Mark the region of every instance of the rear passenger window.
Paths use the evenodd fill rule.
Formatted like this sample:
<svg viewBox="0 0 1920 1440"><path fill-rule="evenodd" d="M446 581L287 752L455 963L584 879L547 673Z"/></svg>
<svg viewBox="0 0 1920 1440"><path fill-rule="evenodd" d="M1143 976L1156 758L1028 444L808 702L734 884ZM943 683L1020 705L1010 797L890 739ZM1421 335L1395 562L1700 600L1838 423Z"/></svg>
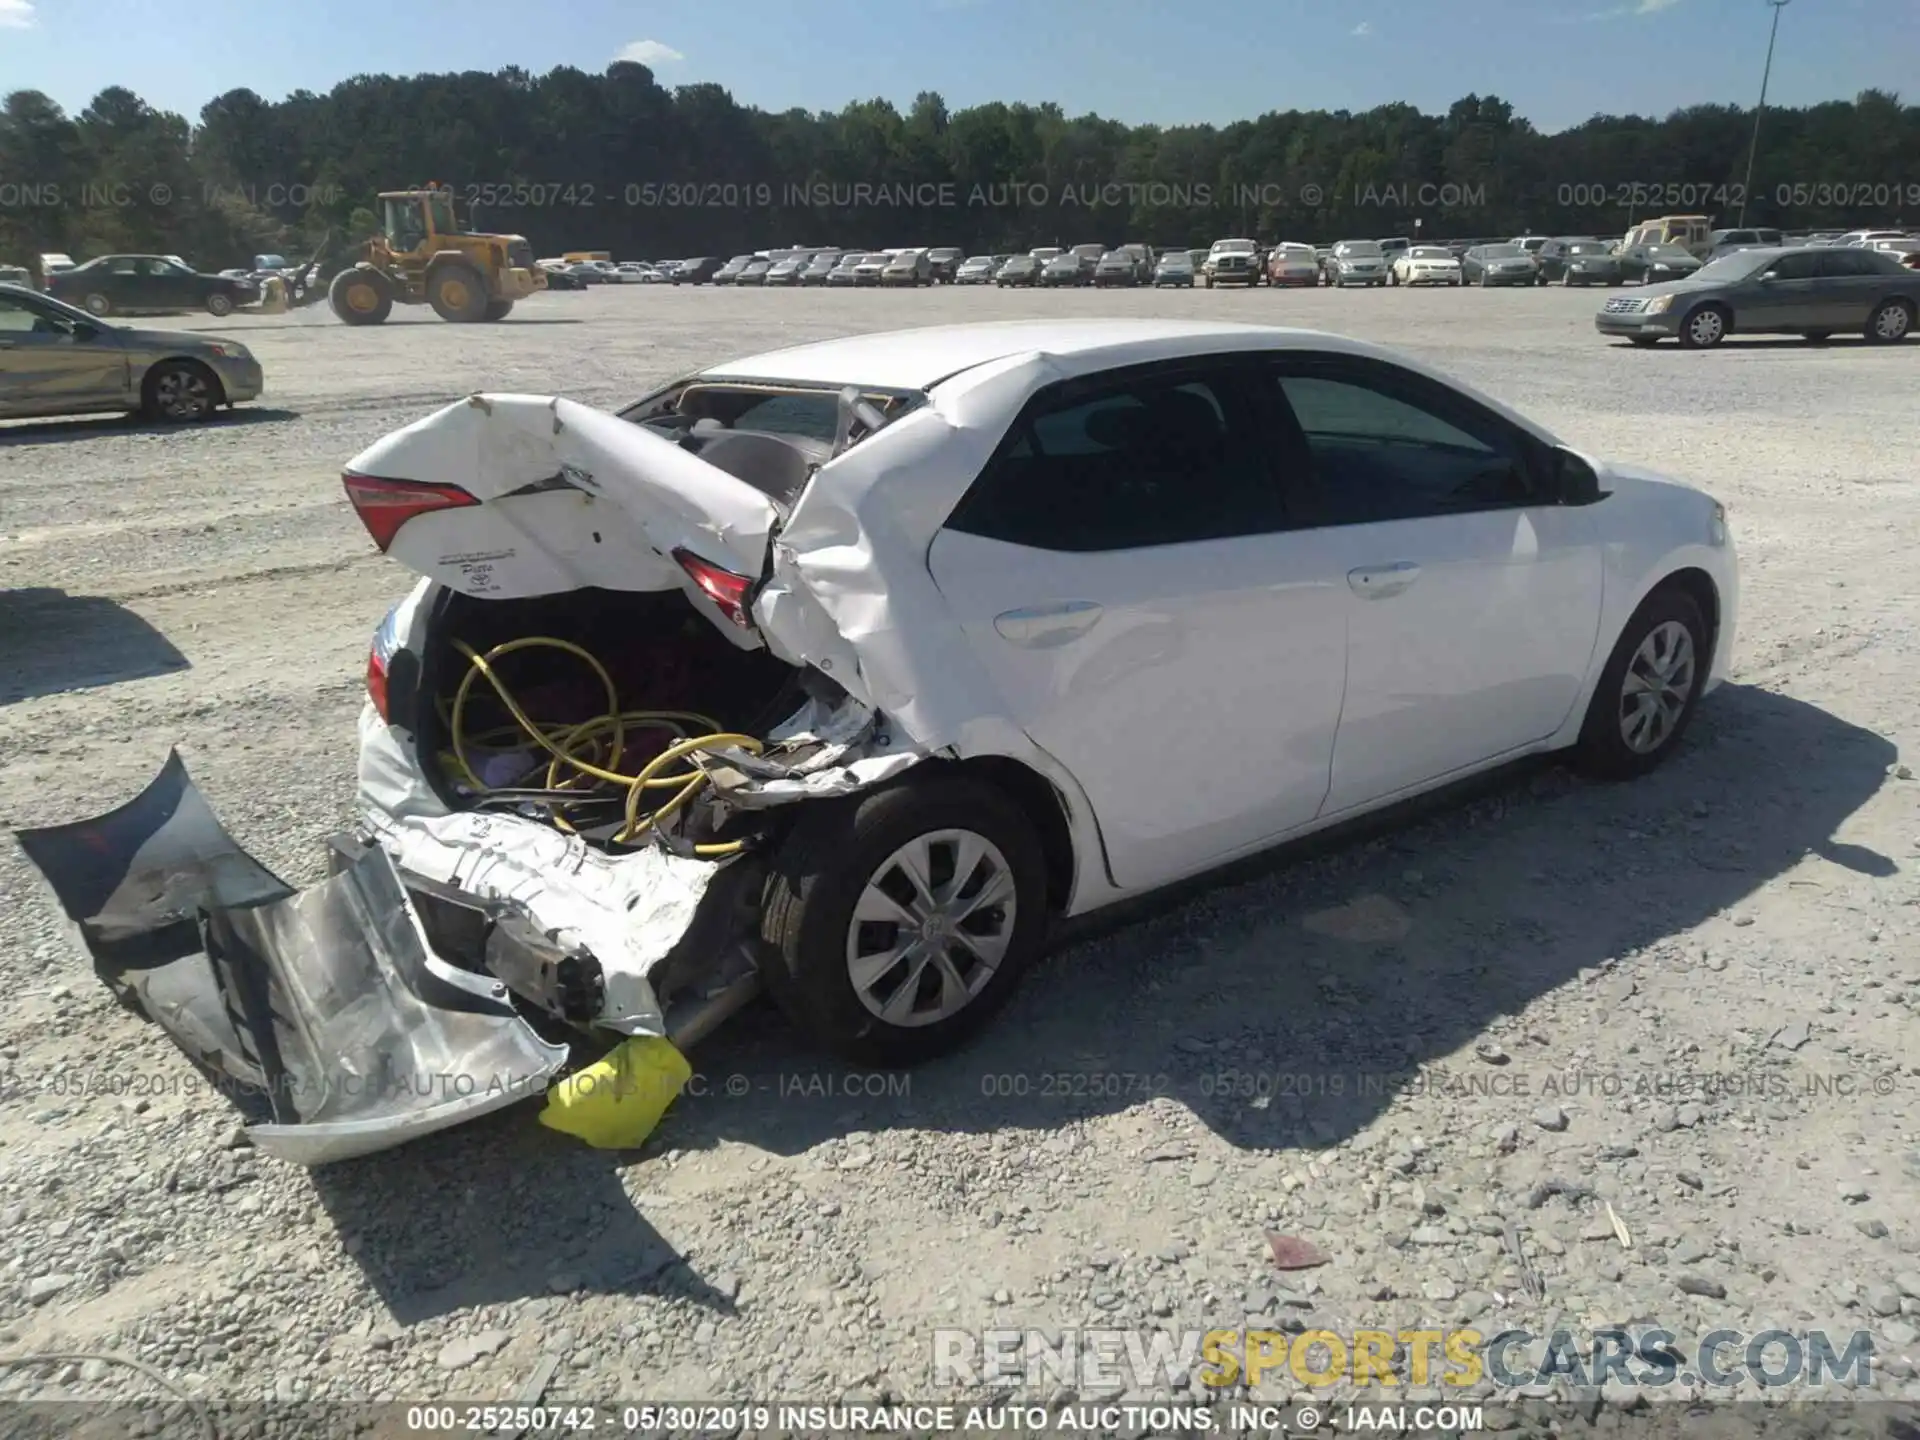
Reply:
<svg viewBox="0 0 1920 1440"><path fill-rule="evenodd" d="M1227 381L1171 375L1088 389L1079 386L1050 400L1043 398L1017 425L1009 441L947 522L950 529L1038 549L1083 552L1135 549L1270 532L1285 527L1280 493L1240 414Z"/></svg>
<svg viewBox="0 0 1920 1440"><path fill-rule="evenodd" d="M1781 280L1801 280L1814 278L1822 273L1822 257L1813 253L1799 253L1783 256L1770 267L1769 271Z"/></svg>

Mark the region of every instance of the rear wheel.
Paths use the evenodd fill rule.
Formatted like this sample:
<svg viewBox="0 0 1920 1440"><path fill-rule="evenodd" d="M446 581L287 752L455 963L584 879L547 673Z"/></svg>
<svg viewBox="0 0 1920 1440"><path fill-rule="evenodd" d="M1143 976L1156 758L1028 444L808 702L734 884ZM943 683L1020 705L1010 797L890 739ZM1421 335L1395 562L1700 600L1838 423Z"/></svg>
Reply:
<svg viewBox="0 0 1920 1440"><path fill-rule="evenodd" d="M142 389L142 414L147 420L165 422L189 422L207 419L224 398L218 380L206 367L193 361L173 360L155 366L146 374Z"/></svg>
<svg viewBox="0 0 1920 1440"><path fill-rule="evenodd" d="M436 313L444 320L454 323L476 323L486 319L490 302L481 276L469 266L462 264L447 264L430 273L427 282L428 299Z"/></svg>
<svg viewBox="0 0 1920 1440"><path fill-rule="evenodd" d="M383 323L392 312L393 299L385 279L376 271L356 268L346 270L335 276L329 287L328 297L331 308L342 322L351 325L368 325Z"/></svg>
<svg viewBox="0 0 1920 1440"><path fill-rule="evenodd" d="M515 302L511 300L498 300L488 303L484 319L489 322L501 320L511 313Z"/></svg>
<svg viewBox="0 0 1920 1440"><path fill-rule="evenodd" d="M83 306L89 313L98 317L103 317L111 313L112 307L110 300L106 295L97 292L87 294L83 300Z"/></svg>
<svg viewBox="0 0 1920 1440"><path fill-rule="evenodd" d="M1906 301L1895 299L1881 303L1869 319L1865 333L1868 340L1877 343L1896 343L1905 339L1912 329L1914 317L1912 309Z"/></svg>
<svg viewBox="0 0 1920 1440"><path fill-rule="evenodd" d="M230 295L224 292L216 291L209 294L205 302L205 307L209 314L217 318L223 318L229 315L234 308L234 303Z"/></svg>
<svg viewBox="0 0 1920 1440"><path fill-rule="evenodd" d="M1708 672L1710 638L1704 618L1692 597L1671 585L1651 593L1628 622L1600 678L1572 758L1577 768L1601 778L1625 780L1650 772L1675 749L1691 719Z"/></svg>
<svg viewBox="0 0 1920 1440"><path fill-rule="evenodd" d="M902 784L818 808L798 823L776 855L762 905L761 934L771 952L763 966L769 994L816 1041L859 1063L901 1065L935 1056L966 1040L1004 1002L1042 942L1046 926L1045 863L1039 840L1025 816L1003 793L965 777L903 780Z"/></svg>
<svg viewBox="0 0 1920 1440"><path fill-rule="evenodd" d="M1685 348L1711 348L1723 342L1728 330L1727 313L1718 305L1704 305L1697 309L1682 322L1679 332L1679 342Z"/></svg>

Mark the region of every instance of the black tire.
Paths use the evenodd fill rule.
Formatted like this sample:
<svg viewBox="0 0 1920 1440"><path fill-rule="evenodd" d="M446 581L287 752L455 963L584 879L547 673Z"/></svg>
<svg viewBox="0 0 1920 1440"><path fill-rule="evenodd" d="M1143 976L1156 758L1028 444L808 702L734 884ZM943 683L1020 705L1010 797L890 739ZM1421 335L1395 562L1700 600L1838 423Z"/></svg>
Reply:
<svg viewBox="0 0 1920 1440"><path fill-rule="evenodd" d="M1644 775L1664 761L1677 747L1693 717L1711 664L1711 640L1706 622L1693 598L1671 583L1652 592L1626 624L1596 686L1579 739L1569 758L1581 772L1603 779L1629 779ZM1644 642L1673 623L1685 628L1692 655L1677 714L1669 717L1667 730L1650 749L1636 749L1626 741L1627 676Z"/></svg>
<svg viewBox="0 0 1920 1440"><path fill-rule="evenodd" d="M208 419L225 399L218 377L206 366L190 360L168 360L152 367L143 379L141 414L148 421L166 423L193 422Z"/></svg>
<svg viewBox="0 0 1920 1440"><path fill-rule="evenodd" d="M489 322L497 321L505 318L513 310L515 301L509 300L494 300L489 303L485 312L484 319Z"/></svg>
<svg viewBox="0 0 1920 1440"><path fill-rule="evenodd" d="M436 314L449 323L479 323L485 320L490 302L483 278L471 266L454 263L443 265L429 272L427 279L427 298Z"/></svg>
<svg viewBox="0 0 1920 1440"><path fill-rule="evenodd" d="M1882 302L1869 318L1864 333L1869 342L1883 344L1900 343L1912 332L1915 317L1913 306L1904 300L1895 298Z"/></svg>
<svg viewBox="0 0 1920 1440"><path fill-rule="evenodd" d="M343 323L357 326L383 323L392 313L393 296L385 278L376 271L355 267L342 271L333 278L328 290L329 306Z"/></svg>
<svg viewBox="0 0 1920 1440"><path fill-rule="evenodd" d="M1679 344L1684 348L1693 349L1713 348L1721 343L1731 328L1731 316L1725 308L1717 304L1706 304L1698 307L1683 318L1678 329Z"/></svg>
<svg viewBox="0 0 1920 1440"><path fill-rule="evenodd" d="M208 313L216 318L224 318L232 313L234 306L233 298L224 291L214 291L209 293L205 301L205 307Z"/></svg>
<svg viewBox="0 0 1920 1440"><path fill-rule="evenodd" d="M85 295L82 301L83 308L96 317L104 317L112 313L112 303L106 295L96 292Z"/></svg>
<svg viewBox="0 0 1920 1440"><path fill-rule="evenodd" d="M767 950L762 972L771 998L811 1039L855 1063L901 1067L945 1053L969 1038L1008 999L1022 971L1039 951L1047 931L1045 863L1040 841L1019 807L998 790L962 776L940 775L915 778L834 804L811 807L776 851L762 904L761 934ZM894 853L917 837L945 829L968 829L998 848L1014 885L1014 913L1009 943L1003 957L970 1001L946 1018L915 1026L900 1026L880 1018L857 994L849 972L848 943L854 912L870 880Z"/></svg>

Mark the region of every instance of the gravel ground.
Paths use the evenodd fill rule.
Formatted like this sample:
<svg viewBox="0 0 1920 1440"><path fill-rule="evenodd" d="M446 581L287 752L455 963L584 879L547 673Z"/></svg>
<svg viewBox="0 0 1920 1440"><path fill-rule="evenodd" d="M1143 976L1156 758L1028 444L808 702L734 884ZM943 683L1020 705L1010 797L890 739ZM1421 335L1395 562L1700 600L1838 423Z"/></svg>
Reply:
<svg viewBox="0 0 1920 1440"><path fill-rule="evenodd" d="M347 818L360 680L370 630L410 577L375 554L337 486L341 462L379 435L466 391L526 389L611 404L705 362L823 336L978 316L1128 314L1276 319L1394 343L1522 407L1583 448L1687 476L1728 503L1742 551L1746 591L1733 684L1704 709L1683 757L1646 783L1600 788L1539 768L1378 833L1239 872L1060 948L975 1048L905 1077L852 1075L808 1052L770 1011L745 1015L702 1048L698 1081L639 1155L601 1155L536 1125L530 1105L380 1157L313 1175L257 1156L165 1038L118 1009L78 956L12 846L0 866L0 1352L111 1351L143 1359L198 1395L226 1398L505 1398L551 1353L550 1398L932 1396L932 1332L943 1327L1447 1325L1534 1329L1654 1320L1673 1331L1869 1328L1880 1340L1879 1390L1920 1396L1919 792L1898 753L1915 732L1920 610L1910 555L1920 538L1916 349L1736 340L1715 354L1630 351L1591 332L1596 296L1566 292L770 293L638 288L540 296L499 326L456 328L413 313L366 332L311 314L177 323L243 337L267 367L266 399L209 428L168 432L113 420L0 426L0 821L11 827L92 815L135 794L176 744L232 830L290 880L318 878L324 837ZM142 1394L149 1380L95 1363L0 1371L0 1393ZM1312 1241L1330 1263L1283 1274L1267 1258L1267 1229ZM1545 1298L1530 1292L1505 1235L1510 1222Z"/></svg>

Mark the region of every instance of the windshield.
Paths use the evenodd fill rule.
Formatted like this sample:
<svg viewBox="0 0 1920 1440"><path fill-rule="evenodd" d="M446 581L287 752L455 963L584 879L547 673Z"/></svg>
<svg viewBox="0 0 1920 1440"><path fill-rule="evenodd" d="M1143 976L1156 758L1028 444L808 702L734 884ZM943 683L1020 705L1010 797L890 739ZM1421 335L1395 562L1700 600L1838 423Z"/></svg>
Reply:
<svg viewBox="0 0 1920 1440"><path fill-rule="evenodd" d="M1483 258L1501 260L1523 258L1524 252L1519 246L1508 244L1488 247L1482 252Z"/></svg>
<svg viewBox="0 0 1920 1440"><path fill-rule="evenodd" d="M1409 251L1410 258L1421 259L1447 260L1452 258L1451 253L1442 247L1427 246L1415 247Z"/></svg>
<svg viewBox="0 0 1920 1440"><path fill-rule="evenodd" d="M1378 256L1383 253L1382 248L1378 242L1370 240L1342 242L1336 246L1335 253L1342 256Z"/></svg>
<svg viewBox="0 0 1920 1440"><path fill-rule="evenodd" d="M1647 254L1653 258L1667 260L1690 260L1694 258L1690 252L1681 246L1670 244L1658 244L1648 247Z"/></svg>
<svg viewBox="0 0 1920 1440"><path fill-rule="evenodd" d="M1609 247L1597 242L1584 242L1568 245L1568 252L1573 255L1592 256L1605 255L1609 253Z"/></svg>
<svg viewBox="0 0 1920 1440"><path fill-rule="evenodd" d="M1777 252L1766 250L1742 250L1713 261L1700 268L1696 273L1696 277L1703 280L1722 282L1734 281L1746 278L1778 260Z"/></svg>
<svg viewBox="0 0 1920 1440"><path fill-rule="evenodd" d="M1216 243L1211 252L1215 254L1237 254L1252 253L1256 248L1253 242L1245 240L1224 240Z"/></svg>
<svg viewBox="0 0 1920 1440"><path fill-rule="evenodd" d="M1192 269L1192 261L1189 255L1182 253L1174 253L1162 257L1158 263L1160 268L1171 269Z"/></svg>
<svg viewBox="0 0 1920 1440"><path fill-rule="evenodd" d="M1303 244L1287 244L1280 247L1283 257L1292 260L1311 260L1315 258L1315 252L1313 247Z"/></svg>

